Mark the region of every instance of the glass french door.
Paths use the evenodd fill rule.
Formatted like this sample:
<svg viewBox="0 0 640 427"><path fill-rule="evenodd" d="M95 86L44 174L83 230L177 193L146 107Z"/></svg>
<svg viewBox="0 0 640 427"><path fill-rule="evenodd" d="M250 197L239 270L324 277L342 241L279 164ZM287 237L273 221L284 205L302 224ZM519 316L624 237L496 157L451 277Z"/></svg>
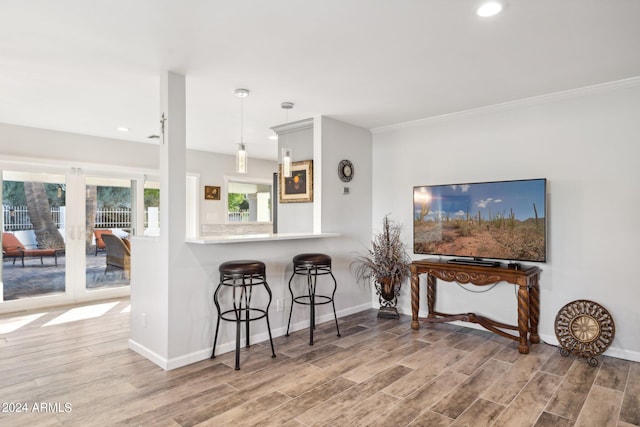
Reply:
<svg viewBox="0 0 640 427"><path fill-rule="evenodd" d="M129 286L131 253L130 237L135 234L136 222L136 205L135 201L136 187L136 180L120 178L93 176L85 176L85 288L88 292Z"/></svg>
<svg viewBox="0 0 640 427"><path fill-rule="evenodd" d="M43 167L5 168L0 169L2 180L2 223L3 261L0 270L0 312L39 307L69 302L127 295L129 291L130 261L135 252L128 244L129 237L139 234L157 234L159 230L158 202L159 192L157 184L147 182L146 186L157 188L145 189L145 176L123 173L118 176L102 171L84 171L80 168L53 169L49 172L35 172ZM96 241L97 232L107 232L116 237L115 243L128 246L111 248Z"/></svg>
<svg viewBox="0 0 640 427"><path fill-rule="evenodd" d="M67 231L67 180L64 173L45 173L26 170L3 170L1 174L2 178L2 238L3 250L2 273L2 286L0 290L0 302L21 300L39 297L51 297L65 295L67 291L66 276L67 266L66 237Z"/></svg>

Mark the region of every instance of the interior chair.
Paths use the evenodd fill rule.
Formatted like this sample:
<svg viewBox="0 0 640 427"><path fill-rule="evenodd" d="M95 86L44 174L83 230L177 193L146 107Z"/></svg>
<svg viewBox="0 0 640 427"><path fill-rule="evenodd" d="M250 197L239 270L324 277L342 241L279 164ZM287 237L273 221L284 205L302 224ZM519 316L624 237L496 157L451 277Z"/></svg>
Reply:
<svg viewBox="0 0 640 427"><path fill-rule="evenodd" d="M112 231L109 229L97 229L99 230L94 230L95 242L95 256L97 256L99 250L106 250L106 247L102 237L103 234L112 234Z"/></svg>
<svg viewBox="0 0 640 427"><path fill-rule="evenodd" d="M101 236L105 244L106 250L106 264L105 273L112 268L122 269L125 273L125 277L129 278L130 270L131 249L118 235L106 233Z"/></svg>
<svg viewBox="0 0 640 427"><path fill-rule="evenodd" d="M334 299L337 288L337 282L332 272L332 261L330 256L322 253L304 253L294 256L293 261L293 272L289 280L288 285L292 300L287 329L286 336L289 336L289 332L294 304L310 305L310 335L309 344L313 346L314 340L314 331L316 324L316 315L315 308L317 305L332 304L337 333L337 337L341 337L339 328ZM318 276L329 275L333 280L330 296L326 290L324 295L316 294ZM295 296L292 287L292 281L295 275L301 275L306 277L306 289L303 290L301 295Z"/></svg>
<svg viewBox="0 0 640 427"><path fill-rule="evenodd" d="M236 323L236 339L235 370L240 370L240 361L241 325L244 321L246 327L245 334L246 347L250 347L250 322L265 318L272 351L272 358L276 358L271 332L268 313L272 298L272 294L266 279L266 267L263 262L254 260L238 260L225 262L219 266L220 282L214 293L214 302L218 313L211 359L215 358L215 352L221 320L229 321ZM266 304L258 307L252 303L252 297L254 293L254 287L258 293L261 288L265 291L268 298ZM226 294L225 303L225 308L223 309L220 302L220 293Z"/></svg>
<svg viewBox="0 0 640 427"><path fill-rule="evenodd" d="M62 249L27 249L15 235L11 233L3 232L2 235L3 258L13 258L13 262L14 266L17 258L21 259L23 268L25 265L24 261L25 257L39 257L43 265L43 257L48 256L54 257L56 266L58 265L57 258L58 253Z"/></svg>

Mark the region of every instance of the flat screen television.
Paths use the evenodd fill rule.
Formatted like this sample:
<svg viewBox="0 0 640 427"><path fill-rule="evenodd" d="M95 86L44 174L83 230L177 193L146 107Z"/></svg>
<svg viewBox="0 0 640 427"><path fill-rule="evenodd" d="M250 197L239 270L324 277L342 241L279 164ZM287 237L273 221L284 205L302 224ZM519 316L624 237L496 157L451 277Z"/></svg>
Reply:
<svg viewBox="0 0 640 427"><path fill-rule="evenodd" d="M519 180L443 185L416 186L413 190L413 245L415 254L425 254L456 257L465 257L458 260L463 263L467 260L482 263L483 259L497 260L546 262L546 179Z"/></svg>

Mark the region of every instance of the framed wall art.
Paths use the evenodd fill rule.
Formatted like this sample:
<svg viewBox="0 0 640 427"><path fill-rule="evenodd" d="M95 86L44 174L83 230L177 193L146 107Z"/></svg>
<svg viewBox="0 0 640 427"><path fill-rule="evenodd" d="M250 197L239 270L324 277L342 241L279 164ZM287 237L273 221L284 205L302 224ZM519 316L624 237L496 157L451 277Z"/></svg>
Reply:
<svg viewBox="0 0 640 427"><path fill-rule="evenodd" d="M288 178L284 177L282 171L282 165L279 165L279 199L280 203L294 203L313 202L313 161L311 160L292 162L292 176Z"/></svg>
<svg viewBox="0 0 640 427"><path fill-rule="evenodd" d="M221 190L219 186L205 186L204 199L207 200L220 200L220 196Z"/></svg>

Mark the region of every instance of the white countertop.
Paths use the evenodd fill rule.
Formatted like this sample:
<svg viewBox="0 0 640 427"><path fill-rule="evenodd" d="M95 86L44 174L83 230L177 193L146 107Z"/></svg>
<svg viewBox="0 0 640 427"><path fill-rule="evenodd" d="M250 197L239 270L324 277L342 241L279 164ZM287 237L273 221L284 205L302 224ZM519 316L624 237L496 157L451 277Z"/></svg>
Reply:
<svg viewBox="0 0 640 427"><path fill-rule="evenodd" d="M196 244L216 244L236 243L255 242L270 241L291 240L337 237L341 235L337 233L265 233L263 234L229 235L225 236L210 236L198 238L187 238L185 242Z"/></svg>

